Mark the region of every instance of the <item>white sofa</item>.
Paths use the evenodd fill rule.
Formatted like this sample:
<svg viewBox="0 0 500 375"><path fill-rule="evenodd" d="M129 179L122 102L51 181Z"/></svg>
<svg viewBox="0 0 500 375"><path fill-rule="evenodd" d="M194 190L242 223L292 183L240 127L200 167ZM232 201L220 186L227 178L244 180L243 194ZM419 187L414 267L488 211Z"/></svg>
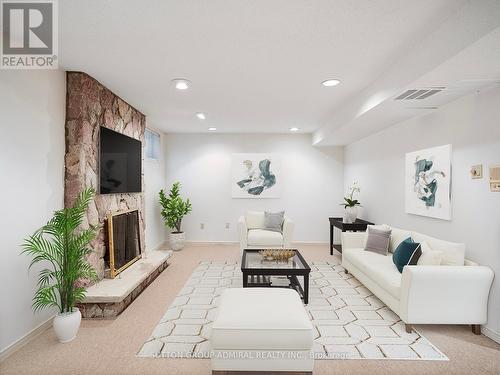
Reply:
<svg viewBox="0 0 500 375"><path fill-rule="evenodd" d="M228 288L222 293L218 313L212 326L210 337L212 374L224 374L241 371L266 374L284 371L288 373L295 372L311 374L314 366L314 358L312 354L314 331L312 324L298 294L295 290L283 288Z"/></svg>
<svg viewBox="0 0 500 375"><path fill-rule="evenodd" d="M245 215L240 217L238 221L238 225L240 245L240 250L247 249L280 248L289 248L291 243L294 226L293 222L286 216L284 218L282 232L270 231L265 229L264 222L264 211L248 211Z"/></svg>
<svg viewBox="0 0 500 375"><path fill-rule="evenodd" d="M405 322L407 331L411 332L413 324L470 324L474 333L480 334L480 325L486 323L488 297L494 275L491 269L464 258L465 245L441 240L418 233L392 227L391 242L387 256L364 250L367 234L362 232L343 232L342 237L342 266L396 313ZM442 252L441 265L429 266L423 265L405 266L400 274L392 260L392 253L400 242L409 237L418 243L426 242L432 250Z"/></svg>

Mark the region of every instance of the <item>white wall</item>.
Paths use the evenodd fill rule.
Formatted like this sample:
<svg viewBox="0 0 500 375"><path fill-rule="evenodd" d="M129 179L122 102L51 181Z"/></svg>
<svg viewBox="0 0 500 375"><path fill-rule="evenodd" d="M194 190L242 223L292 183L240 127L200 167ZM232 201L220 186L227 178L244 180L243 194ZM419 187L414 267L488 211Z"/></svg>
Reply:
<svg viewBox="0 0 500 375"><path fill-rule="evenodd" d="M342 210L339 204L343 191L343 173L342 158L343 150L339 148L313 148L310 136L301 134L269 135L179 134L167 134L167 181L169 186L175 181L180 181L182 185L182 194L192 200L193 212L184 218L183 228L189 241L238 241L236 222L239 216L248 210L285 210L286 214L295 222L294 240L312 242L327 242L329 234L328 216L340 215ZM261 153L277 153L281 155L282 173L282 196L278 199L231 199L231 154L236 153ZM200 223L205 223L205 230L200 230ZM230 229L225 229L225 223L230 223Z"/></svg>
<svg viewBox="0 0 500 375"><path fill-rule="evenodd" d="M65 148L64 132L65 110L65 73L61 71L1 71L0 76L0 124L1 128L0 147L0 171L1 175L0 194L2 213L0 220L1 235L0 288L2 304L0 310L0 352L55 314L55 310L46 310L40 313L33 313L31 305L36 283L36 275L41 267L35 266L28 274L29 257L20 254L22 240L46 222L52 217L52 212L63 207L64 152Z"/></svg>
<svg viewBox="0 0 500 375"><path fill-rule="evenodd" d="M443 107L431 114L403 122L386 130L351 144L345 148L345 185L350 184L353 180L359 181L361 188L360 200L363 205L362 214L363 218L379 223L386 223L397 227L413 229L442 239L467 243L466 257L492 267L496 275L491 293L488 312L489 316L486 333L500 335L500 193L489 192L488 179L488 165L500 164L500 88L496 86L477 94L462 98ZM412 151L451 143L453 148L452 167L452 188L453 212L452 221L447 221L406 214L404 204L404 163L405 153ZM483 163L484 178L479 180L472 180L469 174L470 166Z"/></svg>
<svg viewBox="0 0 500 375"><path fill-rule="evenodd" d="M159 160L144 159L144 166L145 202L145 221L146 227L145 231L146 251L154 250L164 243L167 238L167 232L160 215L161 210L158 200L158 192L166 186L166 135L158 130L153 128L148 125L149 129L159 134L161 147L160 158Z"/></svg>

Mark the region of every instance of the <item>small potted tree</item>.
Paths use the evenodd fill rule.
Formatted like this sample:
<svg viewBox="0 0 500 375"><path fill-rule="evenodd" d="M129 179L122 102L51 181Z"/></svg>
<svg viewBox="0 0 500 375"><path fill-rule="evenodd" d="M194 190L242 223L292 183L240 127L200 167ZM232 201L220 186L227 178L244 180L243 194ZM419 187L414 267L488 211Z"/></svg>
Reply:
<svg viewBox="0 0 500 375"><path fill-rule="evenodd" d="M175 182L172 187L167 198L163 189L159 193L161 208L162 206L161 214L166 226L172 230L170 234L170 246L173 251L181 250L184 246L185 238L185 234L181 229L182 220L184 216L191 212L192 206L189 199L183 200L179 193L180 189L180 182Z"/></svg>
<svg viewBox="0 0 500 375"><path fill-rule="evenodd" d="M78 197L73 207L60 210L55 212L52 219L32 235L25 239L22 245L23 249L22 253L28 254L33 258L30 264L30 268L35 264L41 262L48 267L40 271L36 290L33 300L33 307L34 311L57 306L58 313L54 319L53 326L58 340L63 343L71 341L76 337L81 321L81 312L74 306L83 300L87 290L78 284L78 280L85 279L93 281L97 278L95 270L87 261L87 257L92 251L88 244L96 237L97 227L92 226L82 230L78 229L87 210L88 205L94 196L94 189L86 189Z"/></svg>

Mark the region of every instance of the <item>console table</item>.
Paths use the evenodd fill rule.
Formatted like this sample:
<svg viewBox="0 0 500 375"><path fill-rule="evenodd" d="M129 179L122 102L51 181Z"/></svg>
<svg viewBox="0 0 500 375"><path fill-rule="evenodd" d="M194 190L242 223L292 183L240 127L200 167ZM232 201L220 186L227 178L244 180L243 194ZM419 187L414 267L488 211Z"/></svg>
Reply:
<svg viewBox="0 0 500 375"><path fill-rule="evenodd" d="M356 221L352 223L343 222L343 218L339 217L329 217L330 231L330 255L333 255L333 249L335 249L342 253L342 246L337 244L333 245L333 235L335 227L341 230L342 232L351 231L355 232L360 231L366 231L368 225L372 225L375 224L361 219L356 219Z"/></svg>

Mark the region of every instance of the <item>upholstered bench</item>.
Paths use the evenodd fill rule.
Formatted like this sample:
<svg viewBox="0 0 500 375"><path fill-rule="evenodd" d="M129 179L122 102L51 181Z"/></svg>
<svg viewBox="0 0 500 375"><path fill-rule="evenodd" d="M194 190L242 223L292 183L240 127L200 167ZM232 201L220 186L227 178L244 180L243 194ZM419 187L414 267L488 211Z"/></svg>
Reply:
<svg viewBox="0 0 500 375"><path fill-rule="evenodd" d="M289 373L312 374L314 359L312 355L313 339L313 327L297 292L291 289L281 288L231 288L225 290L221 297L218 314L213 324L210 338L212 371L213 374L225 374L249 371L261 371L267 374L275 372L280 374Z"/></svg>

